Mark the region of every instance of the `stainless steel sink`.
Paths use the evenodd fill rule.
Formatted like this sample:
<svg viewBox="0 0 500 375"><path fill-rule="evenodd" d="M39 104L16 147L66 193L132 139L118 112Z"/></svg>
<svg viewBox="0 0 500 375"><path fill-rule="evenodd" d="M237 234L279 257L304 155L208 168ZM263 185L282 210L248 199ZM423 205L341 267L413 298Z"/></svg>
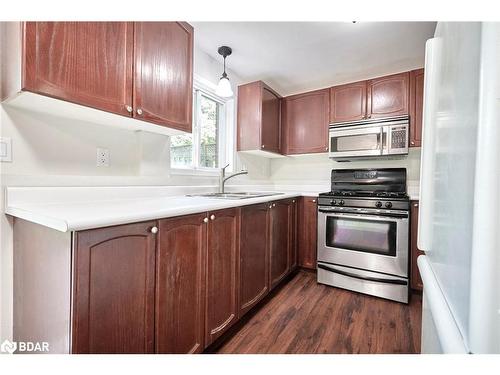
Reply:
<svg viewBox="0 0 500 375"><path fill-rule="evenodd" d="M284 193L266 192L230 192L226 193L217 193L197 194L187 195L193 197L202 197L220 199L245 199L262 197L269 196L279 195Z"/></svg>

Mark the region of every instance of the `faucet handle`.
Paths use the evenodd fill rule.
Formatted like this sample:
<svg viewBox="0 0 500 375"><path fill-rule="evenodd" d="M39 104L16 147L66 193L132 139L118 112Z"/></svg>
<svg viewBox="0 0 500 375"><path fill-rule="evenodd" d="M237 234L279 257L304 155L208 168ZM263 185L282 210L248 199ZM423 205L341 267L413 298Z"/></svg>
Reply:
<svg viewBox="0 0 500 375"><path fill-rule="evenodd" d="M220 169L222 169L222 171L225 171L226 168L229 167L230 163L229 163Z"/></svg>

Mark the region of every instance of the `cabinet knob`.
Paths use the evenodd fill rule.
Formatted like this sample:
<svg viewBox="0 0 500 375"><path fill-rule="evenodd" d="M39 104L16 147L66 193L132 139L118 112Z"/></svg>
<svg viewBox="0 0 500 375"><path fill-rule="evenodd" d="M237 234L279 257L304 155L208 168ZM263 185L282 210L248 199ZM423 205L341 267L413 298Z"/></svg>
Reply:
<svg viewBox="0 0 500 375"><path fill-rule="evenodd" d="M269 205L269 209L273 208L272 207L272 205Z"/></svg>
<svg viewBox="0 0 500 375"><path fill-rule="evenodd" d="M418 207L420 205L418 203L414 203L414 207Z"/></svg>
<svg viewBox="0 0 500 375"><path fill-rule="evenodd" d="M265 147L265 145L261 145L261 148L264 149Z"/></svg>
<svg viewBox="0 0 500 375"><path fill-rule="evenodd" d="M325 151L328 151L328 147L325 147Z"/></svg>
<svg viewBox="0 0 500 375"><path fill-rule="evenodd" d="M373 116L370 114L369 114L367 115L367 119L369 119Z"/></svg>
<svg viewBox="0 0 500 375"><path fill-rule="evenodd" d="M133 110L132 106L128 105L125 106L127 112L130 113L132 113Z"/></svg>
<svg viewBox="0 0 500 375"><path fill-rule="evenodd" d="M294 200L296 199L292 200L292 204L293 203L297 202Z"/></svg>
<svg viewBox="0 0 500 375"><path fill-rule="evenodd" d="M203 220L204 223L208 223L208 219L206 216Z"/></svg>
<svg viewBox="0 0 500 375"><path fill-rule="evenodd" d="M411 141L410 144L413 145L416 143L413 141Z"/></svg>
<svg viewBox="0 0 500 375"><path fill-rule="evenodd" d="M150 230L151 233L154 234L158 233L158 228L155 226L153 226Z"/></svg>
<svg viewBox="0 0 500 375"><path fill-rule="evenodd" d="M136 111L136 112L138 115L142 115L143 114L143 110L140 108L139 107Z"/></svg>
<svg viewBox="0 0 500 375"><path fill-rule="evenodd" d="M273 202L272 207L275 207L277 205L274 203Z"/></svg>
<svg viewBox="0 0 500 375"><path fill-rule="evenodd" d="M215 215L212 214L210 217L210 220L214 220L215 219Z"/></svg>
<svg viewBox="0 0 500 375"><path fill-rule="evenodd" d="M312 203L316 203L316 199L314 199L313 198Z"/></svg>

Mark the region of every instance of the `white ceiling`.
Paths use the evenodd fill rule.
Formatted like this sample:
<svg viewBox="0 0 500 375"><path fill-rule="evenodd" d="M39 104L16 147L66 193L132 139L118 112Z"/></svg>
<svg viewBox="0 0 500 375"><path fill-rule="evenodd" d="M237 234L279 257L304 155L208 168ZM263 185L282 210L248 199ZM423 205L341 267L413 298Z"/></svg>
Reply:
<svg viewBox="0 0 500 375"><path fill-rule="evenodd" d="M233 49L233 53L227 60L227 66L245 81L263 80L282 95L288 95L300 92L422 67L424 63L425 41L433 36L436 22L237 22L191 22L195 29L195 42L200 49L222 62L222 58L217 54L217 48L222 45L228 45Z"/></svg>

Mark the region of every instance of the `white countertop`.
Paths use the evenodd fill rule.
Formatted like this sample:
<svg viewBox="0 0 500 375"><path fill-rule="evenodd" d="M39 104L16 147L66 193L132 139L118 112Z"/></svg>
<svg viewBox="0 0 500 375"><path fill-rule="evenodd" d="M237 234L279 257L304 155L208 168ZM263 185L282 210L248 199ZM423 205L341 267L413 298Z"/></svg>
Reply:
<svg viewBox="0 0 500 375"><path fill-rule="evenodd" d="M33 188L7 187L5 213L20 218L64 232L81 230L158 219L230 208L301 196L315 196L316 192L282 192L278 195L233 200L199 197L188 197L184 194L196 194L201 187L108 187L84 188L76 187L60 188Z"/></svg>

